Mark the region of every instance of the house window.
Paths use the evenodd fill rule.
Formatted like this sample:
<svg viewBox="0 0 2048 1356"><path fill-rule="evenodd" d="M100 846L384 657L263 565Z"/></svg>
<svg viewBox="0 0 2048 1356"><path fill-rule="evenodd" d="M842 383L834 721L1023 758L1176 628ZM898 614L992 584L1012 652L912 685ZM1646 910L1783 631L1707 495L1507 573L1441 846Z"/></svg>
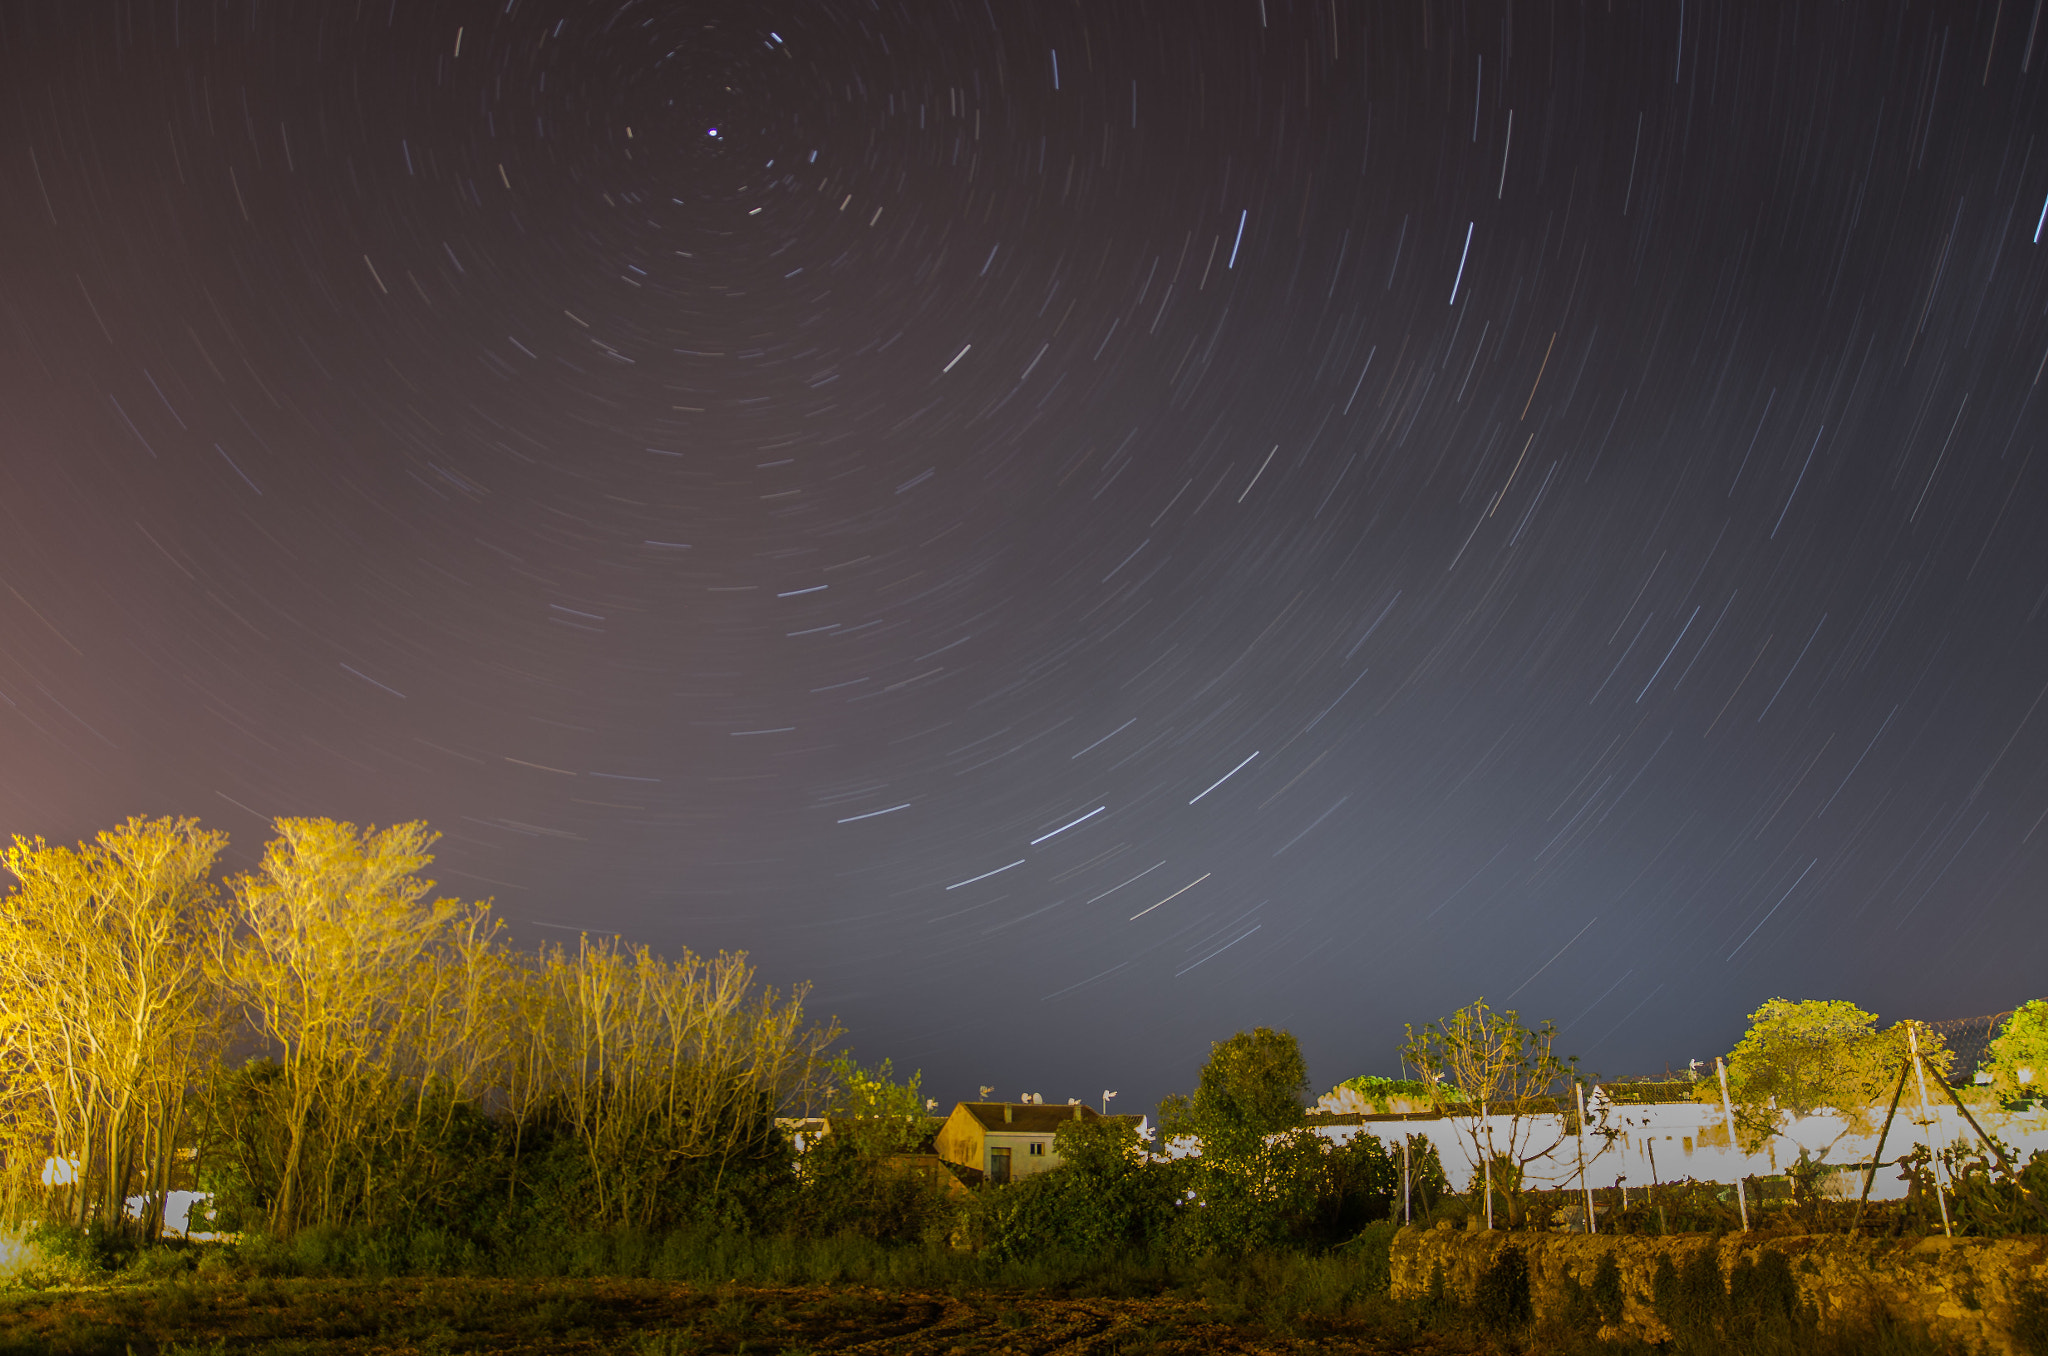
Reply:
<svg viewBox="0 0 2048 1356"><path fill-rule="evenodd" d="M992 1184L998 1185L1007 1184L1011 1179L1011 1150L1006 1147L989 1149L989 1179Z"/></svg>
<svg viewBox="0 0 2048 1356"><path fill-rule="evenodd" d="M1031 1142L1028 1147L1028 1152L1030 1156L1035 1156L1042 1157L1045 1153L1045 1146L1043 1142Z"/></svg>

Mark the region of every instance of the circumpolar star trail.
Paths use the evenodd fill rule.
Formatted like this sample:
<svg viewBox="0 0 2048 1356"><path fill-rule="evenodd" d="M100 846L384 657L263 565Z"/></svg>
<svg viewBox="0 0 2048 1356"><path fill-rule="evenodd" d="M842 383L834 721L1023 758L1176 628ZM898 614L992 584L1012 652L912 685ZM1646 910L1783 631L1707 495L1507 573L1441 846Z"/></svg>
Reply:
<svg viewBox="0 0 2048 1356"><path fill-rule="evenodd" d="M1188 803L1193 805L1215 790L1259 755L1256 751L1194 797Z"/></svg>
<svg viewBox="0 0 2048 1356"><path fill-rule="evenodd" d="M992 1081L1064 1098L1114 1086L1133 1110L1190 1085L1211 1043L1259 1024L1297 1033L1317 1086L1397 1072L1401 1029L1505 992L1532 1023L1582 1012L1603 1076L1709 1062L1765 998L1847 998L1890 1022L1999 1013L2035 996L2048 935L2048 330L2048 71L2031 25L1932 0L1908 23L1868 5L1601 6L1523 7L1179 1L1165 24L1139 6L703 0L615 9L486 0L296 8L221 0L211 5L0 4L5 325L0 325L0 832L75 843L138 813L201 816L239 871L259 860L276 815L431 825L441 891L496 898L514 940L615 934L665 955L731 950L946 1099Z"/></svg>

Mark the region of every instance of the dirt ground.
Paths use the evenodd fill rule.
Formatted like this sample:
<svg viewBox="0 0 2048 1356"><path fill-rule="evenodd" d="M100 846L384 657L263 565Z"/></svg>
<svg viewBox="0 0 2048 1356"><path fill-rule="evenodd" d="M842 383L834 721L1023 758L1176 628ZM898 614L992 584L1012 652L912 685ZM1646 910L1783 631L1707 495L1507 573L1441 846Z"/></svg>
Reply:
<svg viewBox="0 0 2048 1356"><path fill-rule="evenodd" d="M257 1351L285 1356L364 1356L403 1353L635 1353L639 1356L709 1356L713 1353L888 1353L892 1356L1180 1354L1412 1353L1416 1356L1477 1355L1477 1348L1444 1334L1402 1334L1320 1322L1286 1334L1226 1323L1198 1303L1176 1299L1068 1299L1024 1294L887 1292L864 1287L716 1288L635 1281L392 1280L384 1282L257 1280L235 1284L190 1282L14 1294L0 1297L0 1354L59 1353L83 1356L195 1356Z"/></svg>

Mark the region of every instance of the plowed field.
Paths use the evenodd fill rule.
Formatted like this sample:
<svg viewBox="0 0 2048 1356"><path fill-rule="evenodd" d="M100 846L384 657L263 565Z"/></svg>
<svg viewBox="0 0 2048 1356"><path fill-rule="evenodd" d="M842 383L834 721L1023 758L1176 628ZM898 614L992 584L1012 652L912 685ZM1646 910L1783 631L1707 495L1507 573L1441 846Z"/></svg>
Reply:
<svg viewBox="0 0 2048 1356"><path fill-rule="evenodd" d="M249 1351L314 1356L381 1353L639 1353L646 1356L727 1353L862 1353L919 1356L1013 1353L1017 1356L1106 1356L1110 1353L1221 1353L1230 1356L1317 1352L1473 1353L1467 1342L1441 1334L1402 1335L1327 1322L1284 1333L1223 1322L1201 1303L1178 1299L1070 1299L1027 1294L887 1292L863 1287L695 1287L640 1281L397 1280L380 1282L259 1280L238 1284L168 1283L159 1286L51 1291L0 1297L0 1354L37 1352L150 1356Z"/></svg>

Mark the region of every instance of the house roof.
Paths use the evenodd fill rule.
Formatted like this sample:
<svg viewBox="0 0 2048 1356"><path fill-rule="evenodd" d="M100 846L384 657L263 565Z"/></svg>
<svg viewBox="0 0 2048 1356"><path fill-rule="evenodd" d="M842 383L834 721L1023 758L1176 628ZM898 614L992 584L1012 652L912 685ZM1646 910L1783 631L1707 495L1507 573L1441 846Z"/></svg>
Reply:
<svg viewBox="0 0 2048 1356"><path fill-rule="evenodd" d="M1029 1134L1052 1134L1061 1125L1079 1120L1086 1124L1110 1119L1133 1119L1125 1117L1106 1118L1085 1104L1076 1106L986 1102L961 1102L955 1111L966 1111L986 1131L994 1133ZM1006 1108L1010 1114L1010 1120L1005 1119Z"/></svg>

